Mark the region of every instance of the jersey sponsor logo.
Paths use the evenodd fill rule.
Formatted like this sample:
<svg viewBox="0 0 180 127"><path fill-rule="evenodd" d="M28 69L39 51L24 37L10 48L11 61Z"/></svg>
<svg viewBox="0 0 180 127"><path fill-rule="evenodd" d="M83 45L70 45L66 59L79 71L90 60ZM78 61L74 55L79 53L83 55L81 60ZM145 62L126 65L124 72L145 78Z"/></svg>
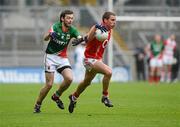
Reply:
<svg viewBox="0 0 180 127"><path fill-rule="evenodd" d="M53 38L53 41L57 43L58 44L62 45L66 45L67 43L68 42L64 42L57 39Z"/></svg>

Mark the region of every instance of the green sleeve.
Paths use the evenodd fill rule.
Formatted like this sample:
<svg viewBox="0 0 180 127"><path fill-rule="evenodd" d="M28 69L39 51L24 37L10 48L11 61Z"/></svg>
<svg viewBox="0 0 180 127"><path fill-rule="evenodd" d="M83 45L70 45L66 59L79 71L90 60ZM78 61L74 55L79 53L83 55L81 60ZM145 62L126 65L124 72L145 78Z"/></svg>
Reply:
<svg viewBox="0 0 180 127"><path fill-rule="evenodd" d="M54 32L57 32L57 23L54 23L52 27Z"/></svg>
<svg viewBox="0 0 180 127"><path fill-rule="evenodd" d="M77 38L80 34L76 28L73 28L72 33L72 37Z"/></svg>

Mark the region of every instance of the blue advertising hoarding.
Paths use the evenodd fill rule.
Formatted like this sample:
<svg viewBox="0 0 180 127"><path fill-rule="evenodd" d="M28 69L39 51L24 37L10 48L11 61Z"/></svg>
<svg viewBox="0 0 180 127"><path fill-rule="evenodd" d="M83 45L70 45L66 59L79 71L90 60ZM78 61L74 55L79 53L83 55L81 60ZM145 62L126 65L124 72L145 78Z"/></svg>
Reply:
<svg viewBox="0 0 180 127"><path fill-rule="evenodd" d="M44 71L43 67L11 67L9 68L0 68L0 83L43 83L45 82ZM112 69L113 73L111 81L120 82L126 82L130 80L131 80L131 76L129 67L116 67ZM84 78L84 74L85 70L83 69L73 69L73 72L74 78L73 82L79 82ZM55 75L55 79L54 82L57 83L61 82L62 81L62 77L56 71ZM101 82L101 81L103 77L102 75L98 74L93 81L94 82Z"/></svg>

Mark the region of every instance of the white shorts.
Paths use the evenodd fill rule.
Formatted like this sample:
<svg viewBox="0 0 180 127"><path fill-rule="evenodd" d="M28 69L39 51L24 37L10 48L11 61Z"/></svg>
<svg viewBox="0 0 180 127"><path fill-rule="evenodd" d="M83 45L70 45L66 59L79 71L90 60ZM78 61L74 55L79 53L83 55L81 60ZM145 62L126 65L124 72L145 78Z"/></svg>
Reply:
<svg viewBox="0 0 180 127"><path fill-rule="evenodd" d="M150 67L162 67L163 63L162 64L162 59L155 58L151 58L150 61Z"/></svg>
<svg viewBox="0 0 180 127"><path fill-rule="evenodd" d="M83 64L86 69L86 70L91 71L92 69L92 64L93 66L95 62L99 60L91 58L90 58L84 58L83 60Z"/></svg>
<svg viewBox="0 0 180 127"><path fill-rule="evenodd" d="M163 56L163 64L166 65L172 65L173 63L173 57L168 56L164 55Z"/></svg>
<svg viewBox="0 0 180 127"><path fill-rule="evenodd" d="M56 70L60 73L66 68L71 68L71 66L69 62L68 58L64 58L53 54L45 54L44 59L45 72L55 72Z"/></svg>

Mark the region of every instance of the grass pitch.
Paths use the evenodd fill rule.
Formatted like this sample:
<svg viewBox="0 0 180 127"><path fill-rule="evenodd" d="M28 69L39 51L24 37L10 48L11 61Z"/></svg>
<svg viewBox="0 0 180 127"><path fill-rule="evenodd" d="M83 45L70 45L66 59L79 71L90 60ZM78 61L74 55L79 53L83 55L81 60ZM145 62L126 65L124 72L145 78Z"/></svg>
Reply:
<svg viewBox="0 0 180 127"><path fill-rule="evenodd" d="M54 102L50 98L53 92L57 89L58 85L54 85L52 89L44 101L42 107L40 114L33 114L33 107L38 94L40 89L43 86L39 84L0 84L0 127L180 127L180 83L172 84L160 84L157 86L153 85L151 86L147 83L135 83L111 83L110 90L110 97L114 105L114 108L108 108L104 106L101 102L101 92L102 86L97 84L93 84L82 94L78 100L77 105L74 112L71 115L68 111L68 106L69 102L68 97L69 94L76 89L77 85L73 85L63 94L62 99L65 105L65 110L58 109Z"/></svg>

